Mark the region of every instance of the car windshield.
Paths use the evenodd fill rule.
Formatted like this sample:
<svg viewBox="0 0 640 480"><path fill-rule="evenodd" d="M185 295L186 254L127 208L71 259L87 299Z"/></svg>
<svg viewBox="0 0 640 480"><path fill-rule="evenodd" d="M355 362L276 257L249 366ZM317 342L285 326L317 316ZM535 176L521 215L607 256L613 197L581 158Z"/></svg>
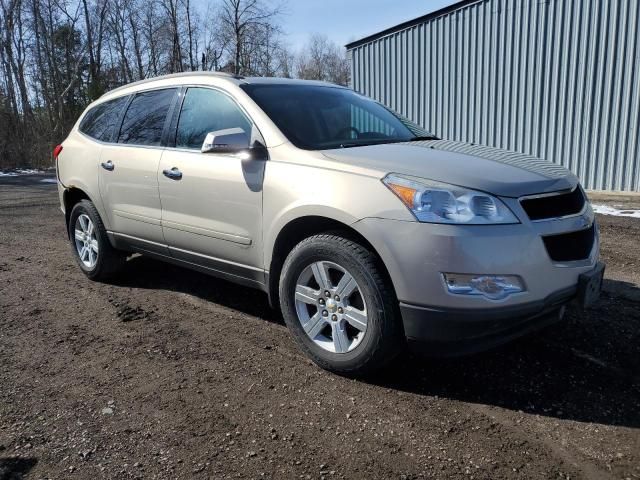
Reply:
<svg viewBox="0 0 640 480"><path fill-rule="evenodd" d="M255 84L243 84L242 88L265 112L288 139L299 148L310 150L320 150L409 141L436 137L375 101L346 88L319 85Z"/></svg>

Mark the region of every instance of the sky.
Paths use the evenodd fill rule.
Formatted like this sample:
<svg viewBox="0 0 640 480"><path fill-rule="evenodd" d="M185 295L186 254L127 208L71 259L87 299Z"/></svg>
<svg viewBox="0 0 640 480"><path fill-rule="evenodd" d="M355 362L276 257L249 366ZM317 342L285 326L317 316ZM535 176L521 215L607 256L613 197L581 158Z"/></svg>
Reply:
<svg viewBox="0 0 640 480"><path fill-rule="evenodd" d="M286 13L282 18L282 25L285 32L287 41L293 50L297 50L305 44L310 34L315 33L325 34L333 41L342 46L350 42L380 31L455 3L455 0L288 0L286 9Z"/></svg>

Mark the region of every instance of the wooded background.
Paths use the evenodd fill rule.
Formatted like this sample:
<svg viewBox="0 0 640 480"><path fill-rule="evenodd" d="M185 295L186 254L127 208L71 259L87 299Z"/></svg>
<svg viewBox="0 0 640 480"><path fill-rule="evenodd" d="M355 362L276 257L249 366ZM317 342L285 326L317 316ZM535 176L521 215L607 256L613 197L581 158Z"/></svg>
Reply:
<svg viewBox="0 0 640 480"><path fill-rule="evenodd" d="M322 35L314 34L303 48L295 52L287 45L282 22L286 14L286 3L270 3L265 0L210 0L208 4L190 0L0 0L0 169L20 167L45 168L53 165L52 148L62 141L86 106L110 89L141 79L170 73L201 70L215 70L251 76L277 76L324 80L345 85L349 83L349 64L344 49Z"/></svg>

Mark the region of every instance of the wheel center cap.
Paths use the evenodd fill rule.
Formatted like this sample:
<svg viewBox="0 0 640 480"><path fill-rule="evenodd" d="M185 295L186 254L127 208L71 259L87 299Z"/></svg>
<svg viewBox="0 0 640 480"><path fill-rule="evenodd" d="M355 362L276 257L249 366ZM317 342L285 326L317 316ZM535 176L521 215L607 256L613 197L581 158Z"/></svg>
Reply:
<svg viewBox="0 0 640 480"><path fill-rule="evenodd" d="M330 313L334 313L337 311L338 307L337 303L332 299L328 299L326 302L326 308Z"/></svg>

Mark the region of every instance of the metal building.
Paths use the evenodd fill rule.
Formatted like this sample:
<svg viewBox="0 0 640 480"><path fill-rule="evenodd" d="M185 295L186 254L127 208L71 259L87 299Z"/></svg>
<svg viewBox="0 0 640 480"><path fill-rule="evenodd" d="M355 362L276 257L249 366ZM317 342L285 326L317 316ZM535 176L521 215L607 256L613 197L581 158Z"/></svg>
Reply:
<svg viewBox="0 0 640 480"><path fill-rule="evenodd" d="M349 44L347 48L352 57L352 85L354 89L378 100L444 138L488 145L542 157L569 168L579 176L586 188L597 190L640 191L640 0L462 0L448 7Z"/></svg>

